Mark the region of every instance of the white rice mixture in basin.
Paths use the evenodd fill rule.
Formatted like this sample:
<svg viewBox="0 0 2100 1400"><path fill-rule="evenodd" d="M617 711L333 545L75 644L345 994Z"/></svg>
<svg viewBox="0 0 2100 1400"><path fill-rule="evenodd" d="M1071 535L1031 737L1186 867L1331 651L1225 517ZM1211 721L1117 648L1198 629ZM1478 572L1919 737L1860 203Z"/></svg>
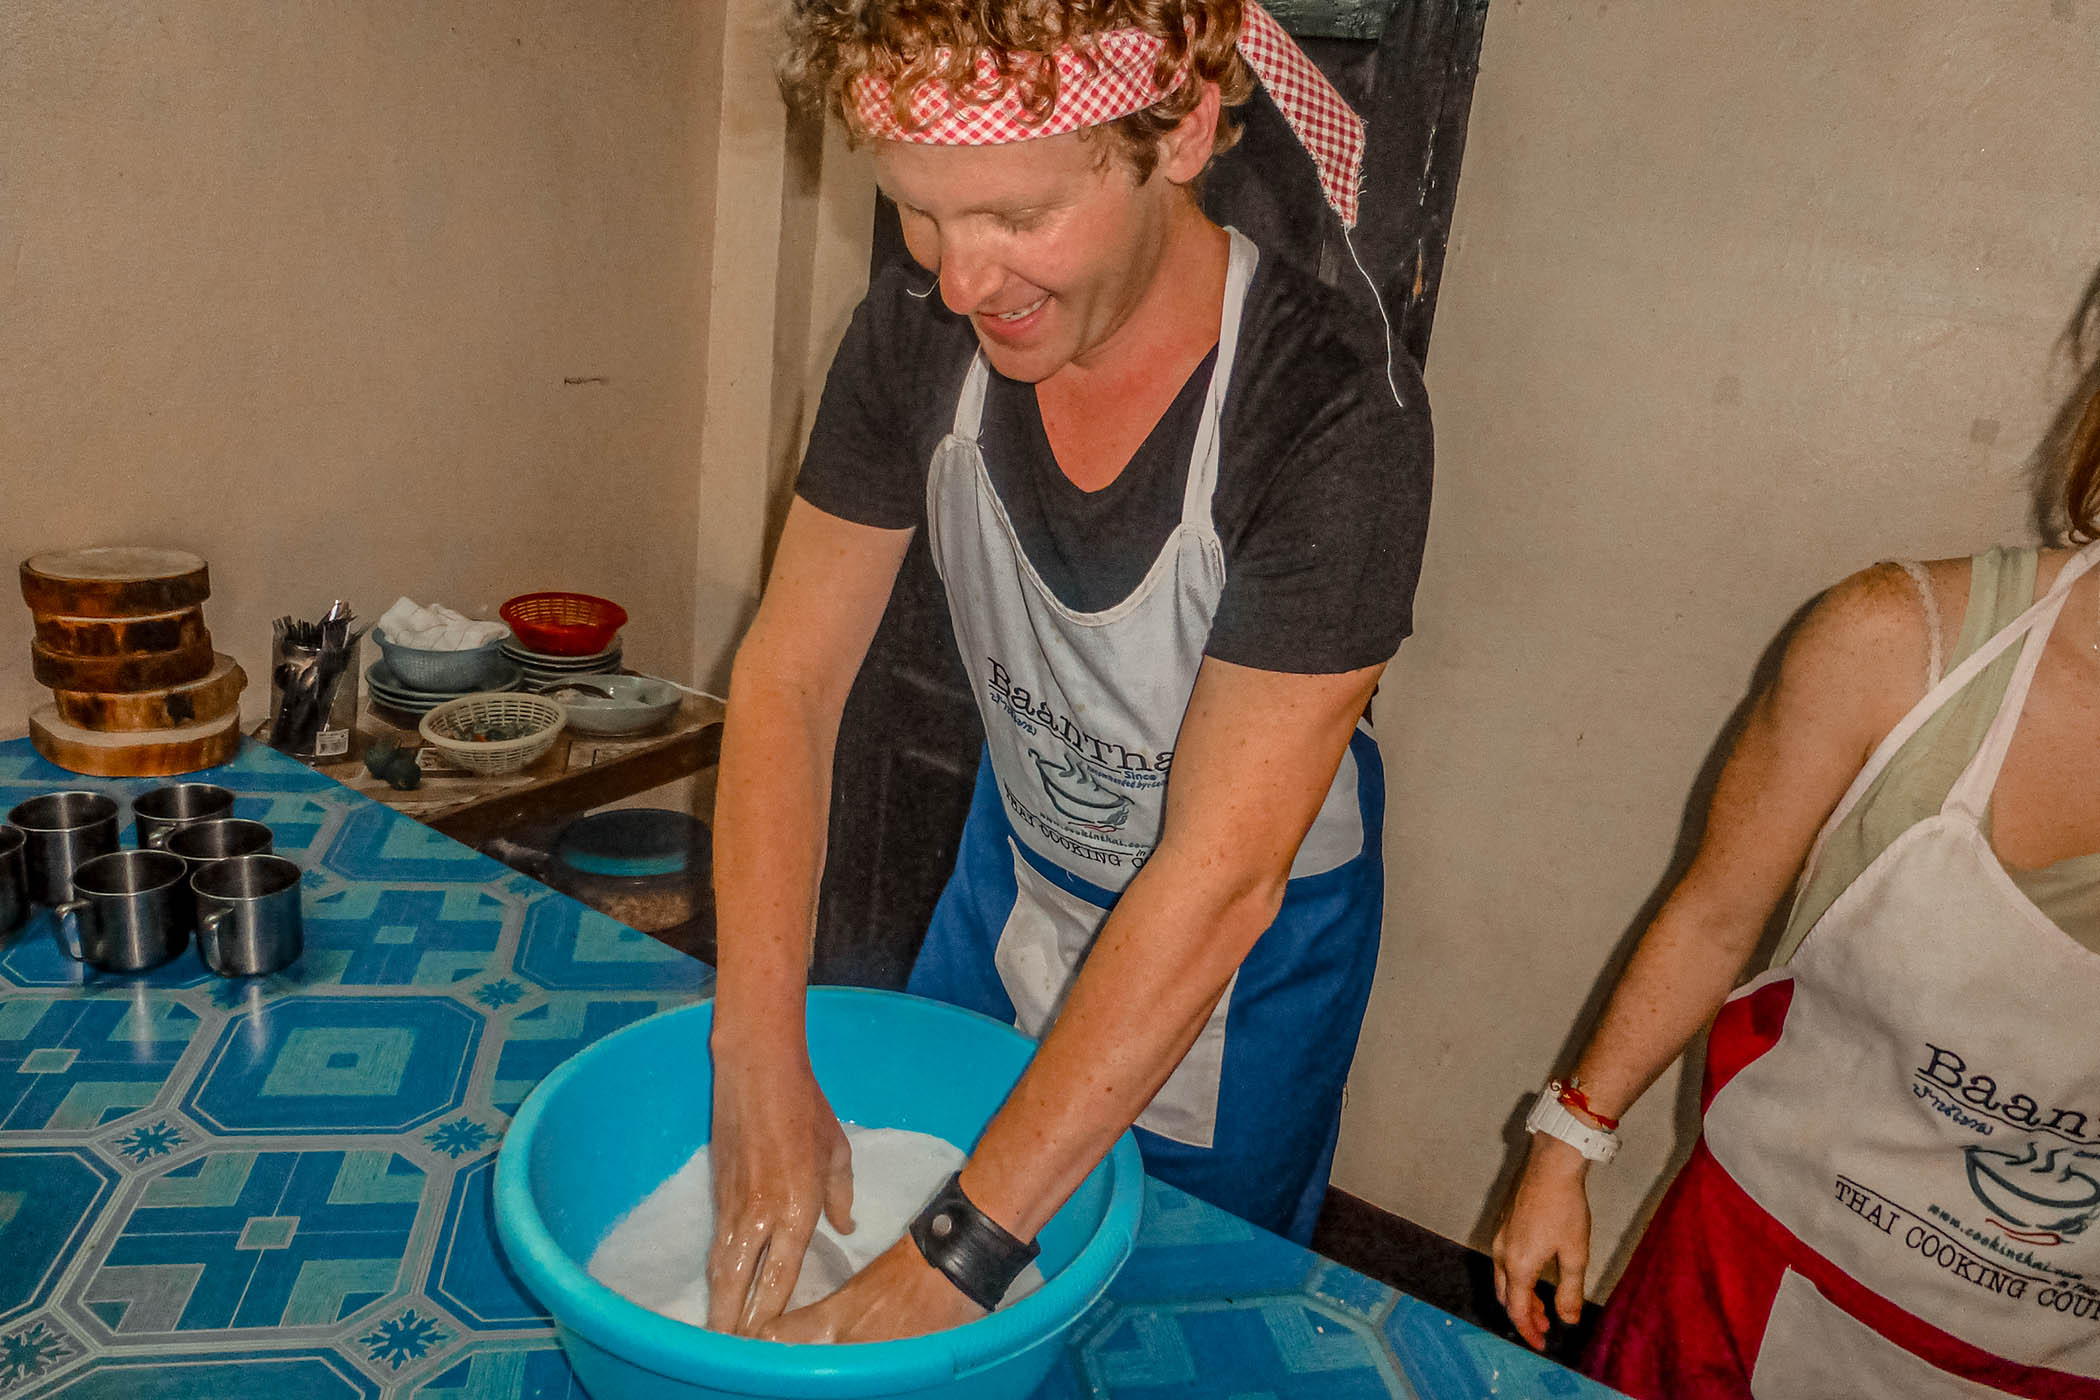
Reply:
<svg viewBox="0 0 2100 1400"><path fill-rule="evenodd" d="M800 1308L830 1295L903 1236L910 1223L965 1160L965 1152L940 1138L910 1131L847 1124L844 1128L854 1161L853 1232L842 1235L821 1218L790 1300L789 1309ZM708 1314L707 1257L715 1230L710 1150L704 1145L675 1173L618 1222L590 1256L589 1275L631 1301L673 1319L704 1327ZM1015 1281L1002 1306L1011 1304L1041 1286L1044 1277L1032 1263Z"/></svg>

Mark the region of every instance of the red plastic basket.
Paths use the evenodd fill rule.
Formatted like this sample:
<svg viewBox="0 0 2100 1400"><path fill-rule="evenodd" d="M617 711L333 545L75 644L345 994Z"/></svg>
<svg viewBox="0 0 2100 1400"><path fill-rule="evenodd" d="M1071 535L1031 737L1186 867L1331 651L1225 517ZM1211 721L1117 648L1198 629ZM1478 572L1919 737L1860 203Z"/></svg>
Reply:
<svg viewBox="0 0 2100 1400"><path fill-rule="evenodd" d="M522 645L533 651L562 656L583 656L605 651L628 618L621 606L603 598L579 593L552 591L520 595L505 602L498 611Z"/></svg>

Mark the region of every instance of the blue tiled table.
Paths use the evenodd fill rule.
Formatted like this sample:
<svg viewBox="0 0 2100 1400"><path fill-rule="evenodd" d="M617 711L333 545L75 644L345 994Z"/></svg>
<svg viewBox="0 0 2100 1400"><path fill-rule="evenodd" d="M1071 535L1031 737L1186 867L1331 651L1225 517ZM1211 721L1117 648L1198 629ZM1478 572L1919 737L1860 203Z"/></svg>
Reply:
<svg viewBox="0 0 2100 1400"><path fill-rule="evenodd" d="M493 1242L489 1196L496 1151L511 1114L542 1075L583 1045L635 1019L709 995L711 970L271 751L253 746L208 777L237 791L237 814L270 822L280 851L305 867L306 956L285 974L246 984L213 978L191 953L142 977L96 975L62 957L42 911L0 951L0 1397L423 1397L581 1397L543 1314L511 1277ZM1045 1395L1185 1400L1207 1397L1589 1397L1608 1393L1560 1368L1169 1188L1151 1183L1140 1245L1106 1301L1081 1323ZM0 810L40 791L92 785L128 797L151 783L88 781L50 766L21 741L0 744Z"/></svg>

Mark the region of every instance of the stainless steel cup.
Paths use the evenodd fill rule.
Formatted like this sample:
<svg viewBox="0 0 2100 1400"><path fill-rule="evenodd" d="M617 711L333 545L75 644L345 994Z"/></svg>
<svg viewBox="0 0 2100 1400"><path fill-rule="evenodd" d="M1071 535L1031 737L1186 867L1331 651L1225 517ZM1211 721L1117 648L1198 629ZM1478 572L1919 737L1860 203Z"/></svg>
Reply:
<svg viewBox="0 0 2100 1400"><path fill-rule="evenodd" d="M183 891L194 925L195 913L194 895L191 882L198 871L211 862L249 854L271 853L273 846L273 832L264 822L228 817L195 822L175 829L167 835L163 849L183 859L187 868Z"/></svg>
<svg viewBox="0 0 2100 1400"><path fill-rule="evenodd" d="M161 849L173 831L191 823L229 817L235 801L234 793L222 787L204 783L187 782L159 786L139 795L132 803L137 845L143 849Z"/></svg>
<svg viewBox="0 0 2100 1400"><path fill-rule="evenodd" d="M274 854L248 854L207 863L192 878L199 918L199 953L208 968L225 977L246 977L276 972L296 961L303 951L300 867Z"/></svg>
<svg viewBox="0 0 2100 1400"><path fill-rule="evenodd" d="M24 832L29 896L34 902L57 906L74 898L74 870L88 860L118 849L119 805L107 795L89 791L66 791L44 794L14 806L7 821Z"/></svg>
<svg viewBox="0 0 2100 1400"><path fill-rule="evenodd" d="M209 862L245 855L270 853L274 847L271 827L261 822L240 818L218 818L194 823L171 831L162 848L182 858L189 865L191 876Z"/></svg>
<svg viewBox="0 0 2100 1400"><path fill-rule="evenodd" d="M29 896L25 850L27 837L17 827L0 825L0 936L20 928L26 922L29 911Z"/></svg>
<svg viewBox="0 0 2100 1400"><path fill-rule="evenodd" d="M74 871L72 882L77 897L54 907L61 949L74 958L111 972L138 972L158 965L180 954L187 945L192 923L184 886L188 868L180 858L159 850L121 850L86 861Z"/></svg>

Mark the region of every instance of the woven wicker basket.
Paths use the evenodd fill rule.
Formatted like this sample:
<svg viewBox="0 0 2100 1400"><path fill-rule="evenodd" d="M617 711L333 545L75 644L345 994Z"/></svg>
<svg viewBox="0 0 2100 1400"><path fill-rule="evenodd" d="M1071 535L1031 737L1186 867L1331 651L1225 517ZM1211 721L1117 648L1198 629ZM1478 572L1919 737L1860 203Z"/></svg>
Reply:
<svg viewBox="0 0 2100 1400"><path fill-rule="evenodd" d="M548 751L557 739L567 716L561 704L541 696L512 692L474 694L443 703L426 713L418 728L424 740L442 752L448 760L478 774L497 775L519 771Z"/></svg>

